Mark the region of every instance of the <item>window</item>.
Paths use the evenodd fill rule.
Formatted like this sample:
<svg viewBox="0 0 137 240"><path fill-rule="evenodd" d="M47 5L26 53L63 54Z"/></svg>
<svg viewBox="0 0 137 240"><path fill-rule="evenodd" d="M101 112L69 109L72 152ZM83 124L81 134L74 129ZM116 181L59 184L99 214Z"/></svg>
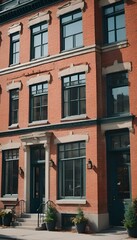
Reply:
<svg viewBox="0 0 137 240"><path fill-rule="evenodd" d="M20 36L18 32L17 33L11 34L10 39L10 64L18 64L19 62L19 56L20 44L19 40L20 42Z"/></svg>
<svg viewBox="0 0 137 240"><path fill-rule="evenodd" d="M124 2L122 1L119 2L114 4L108 5L108 6L104 8L104 29L105 43L112 43L124 40L126 39L125 24L125 19L124 6Z"/></svg>
<svg viewBox="0 0 137 240"><path fill-rule="evenodd" d="M62 144L59 145L59 170L58 168L59 174L59 198L80 198L85 197L85 164L86 146L84 141L80 142L77 142Z"/></svg>
<svg viewBox="0 0 137 240"><path fill-rule="evenodd" d="M81 11L77 11L77 12L70 13L65 15L64 14L62 18L61 16L62 39L62 50L69 50L74 48L81 47L83 44L83 40L82 23L82 13Z"/></svg>
<svg viewBox="0 0 137 240"><path fill-rule="evenodd" d="M122 114L124 113L128 113L129 111L129 101L128 84L128 73L126 72L117 72L119 73L108 74L107 76L108 94L108 114L109 116L114 115Z"/></svg>
<svg viewBox="0 0 137 240"><path fill-rule="evenodd" d="M31 123L33 121L46 120L48 116L48 83L40 83L42 84L32 85L30 88L30 110L31 108L30 115L30 119Z"/></svg>
<svg viewBox="0 0 137 240"><path fill-rule="evenodd" d="M31 50L31 59L35 59L49 55L48 54L48 24L44 22L44 23L39 24L32 27L31 30L31 37L32 41L30 42L32 43Z"/></svg>
<svg viewBox="0 0 137 240"><path fill-rule="evenodd" d="M79 73L81 74L70 75L72 76L67 76L63 78L63 117L71 116L76 115L85 114L86 112L86 98L85 79L85 73Z"/></svg>
<svg viewBox="0 0 137 240"><path fill-rule="evenodd" d="M9 121L10 125L18 123L18 118L19 102L19 90L17 89L13 90L11 90L10 93L10 123Z"/></svg>
<svg viewBox="0 0 137 240"><path fill-rule="evenodd" d="M3 187L3 195L10 195L17 194L18 192L18 167L19 155L19 151L16 149L12 150L7 150L3 152L3 181L4 181L2 185Z"/></svg>

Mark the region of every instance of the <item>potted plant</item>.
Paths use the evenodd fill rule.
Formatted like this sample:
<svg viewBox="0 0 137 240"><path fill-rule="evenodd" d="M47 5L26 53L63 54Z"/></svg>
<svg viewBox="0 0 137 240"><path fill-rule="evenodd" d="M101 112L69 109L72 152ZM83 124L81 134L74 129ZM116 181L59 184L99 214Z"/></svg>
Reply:
<svg viewBox="0 0 137 240"><path fill-rule="evenodd" d="M127 210L125 211L124 220L124 225L128 232L128 235L131 237L137 238L137 199L136 199L131 203L129 204Z"/></svg>
<svg viewBox="0 0 137 240"><path fill-rule="evenodd" d="M56 226L57 214L56 208L50 205L49 206L48 204L47 209L45 213L45 217L44 222L45 220L47 230L52 231L54 231Z"/></svg>
<svg viewBox="0 0 137 240"><path fill-rule="evenodd" d="M6 226L10 226L11 222L12 222L12 218L13 214L12 209L2 209L0 212L1 219L2 221L1 220L2 225Z"/></svg>
<svg viewBox="0 0 137 240"><path fill-rule="evenodd" d="M78 233L84 233L86 228L87 220L87 218L85 218L84 214L81 208L78 208L78 212L75 217L72 218L72 221L75 225Z"/></svg>

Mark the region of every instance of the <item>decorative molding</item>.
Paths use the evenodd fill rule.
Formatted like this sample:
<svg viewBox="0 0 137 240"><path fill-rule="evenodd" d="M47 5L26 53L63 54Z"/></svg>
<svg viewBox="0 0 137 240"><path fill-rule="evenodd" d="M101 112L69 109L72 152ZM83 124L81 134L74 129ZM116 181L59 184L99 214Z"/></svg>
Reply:
<svg viewBox="0 0 137 240"><path fill-rule="evenodd" d="M79 9L83 10L84 8L84 6L85 4L83 0L74 0L70 1L59 7L57 13L57 17L58 17L65 14L73 11Z"/></svg>
<svg viewBox="0 0 137 240"><path fill-rule="evenodd" d="M58 75L58 79L59 77L61 80L61 77L74 74L82 72L88 73L89 69L89 68L88 64L83 64L75 66L72 64L71 63L70 67L59 71Z"/></svg>
<svg viewBox="0 0 137 240"><path fill-rule="evenodd" d="M29 27L33 26L34 25L42 22L45 21L48 23L50 22L50 12L48 11L46 12L40 12L35 15L29 19Z"/></svg>
<svg viewBox="0 0 137 240"><path fill-rule="evenodd" d="M120 63L116 60L115 60L113 65L103 68L102 69L102 74L105 75L110 74L108 73L113 73L126 70L131 71L132 69L132 67L131 62L126 62Z"/></svg>
<svg viewBox="0 0 137 240"><path fill-rule="evenodd" d="M11 84L10 82L6 87L7 92L14 89L19 89L20 90L22 85L21 81L15 82L14 83L14 79Z"/></svg>
<svg viewBox="0 0 137 240"><path fill-rule="evenodd" d="M99 6L102 7L115 3L121 1L119 0L99 0Z"/></svg>
<svg viewBox="0 0 137 240"><path fill-rule="evenodd" d="M87 143L89 140L89 135L87 134L74 134L70 133L72 134L61 137L57 137L54 141L54 144L64 143L71 142L80 141L84 141L84 139Z"/></svg>
<svg viewBox="0 0 137 240"><path fill-rule="evenodd" d="M19 32L20 33L22 29L22 27L21 23L17 23L19 24L13 24L10 28L9 26L8 35L10 35L14 33Z"/></svg>
<svg viewBox="0 0 137 240"><path fill-rule="evenodd" d="M49 144L50 140L50 138L52 134L51 132L47 132L43 131L45 132L33 132L33 133L20 136L20 138L22 142L23 150L25 146L28 146L36 144Z"/></svg>
<svg viewBox="0 0 137 240"><path fill-rule="evenodd" d="M51 79L51 75L50 74L46 74L44 75L37 75L36 77L30 78L27 82L27 86L28 86L39 83L46 82L50 83Z"/></svg>
<svg viewBox="0 0 137 240"><path fill-rule="evenodd" d="M7 150L20 148L21 146L21 144L17 142L14 142L10 141L9 143L5 144L1 144L0 147L0 151Z"/></svg>

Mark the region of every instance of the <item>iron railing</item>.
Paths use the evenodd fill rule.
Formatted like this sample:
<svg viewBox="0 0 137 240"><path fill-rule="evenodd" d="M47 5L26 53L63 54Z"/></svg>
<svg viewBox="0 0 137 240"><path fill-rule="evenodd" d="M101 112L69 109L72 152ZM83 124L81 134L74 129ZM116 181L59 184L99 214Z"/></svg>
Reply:
<svg viewBox="0 0 137 240"><path fill-rule="evenodd" d="M37 222L37 226L38 228L41 227L44 221L45 216L45 212L48 206L54 206L55 208L55 203L53 201L49 200L45 203L41 203L38 209L37 210L38 215Z"/></svg>
<svg viewBox="0 0 137 240"><path fill-rule="evenodd" d="M25 214L26 208L26 204L25 200L21 199L23 200L19 200L13 208L14 209L12 209L15 214L16 217L21 217L24 212Z"/></svg>

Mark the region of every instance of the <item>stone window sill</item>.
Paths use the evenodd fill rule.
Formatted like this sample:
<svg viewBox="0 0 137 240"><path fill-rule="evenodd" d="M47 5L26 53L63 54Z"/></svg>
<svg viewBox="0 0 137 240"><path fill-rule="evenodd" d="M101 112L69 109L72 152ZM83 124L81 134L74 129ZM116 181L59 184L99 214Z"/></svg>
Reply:
<svg viewBox="0 0 137 240"><path fill-rule="evenodd" d="M62 200L56 200L56 204L64 204L62 205L67 204L77 204L75 205L80 204L84 204L82 205L86 204L86 199L64 199Z"/></svg>

